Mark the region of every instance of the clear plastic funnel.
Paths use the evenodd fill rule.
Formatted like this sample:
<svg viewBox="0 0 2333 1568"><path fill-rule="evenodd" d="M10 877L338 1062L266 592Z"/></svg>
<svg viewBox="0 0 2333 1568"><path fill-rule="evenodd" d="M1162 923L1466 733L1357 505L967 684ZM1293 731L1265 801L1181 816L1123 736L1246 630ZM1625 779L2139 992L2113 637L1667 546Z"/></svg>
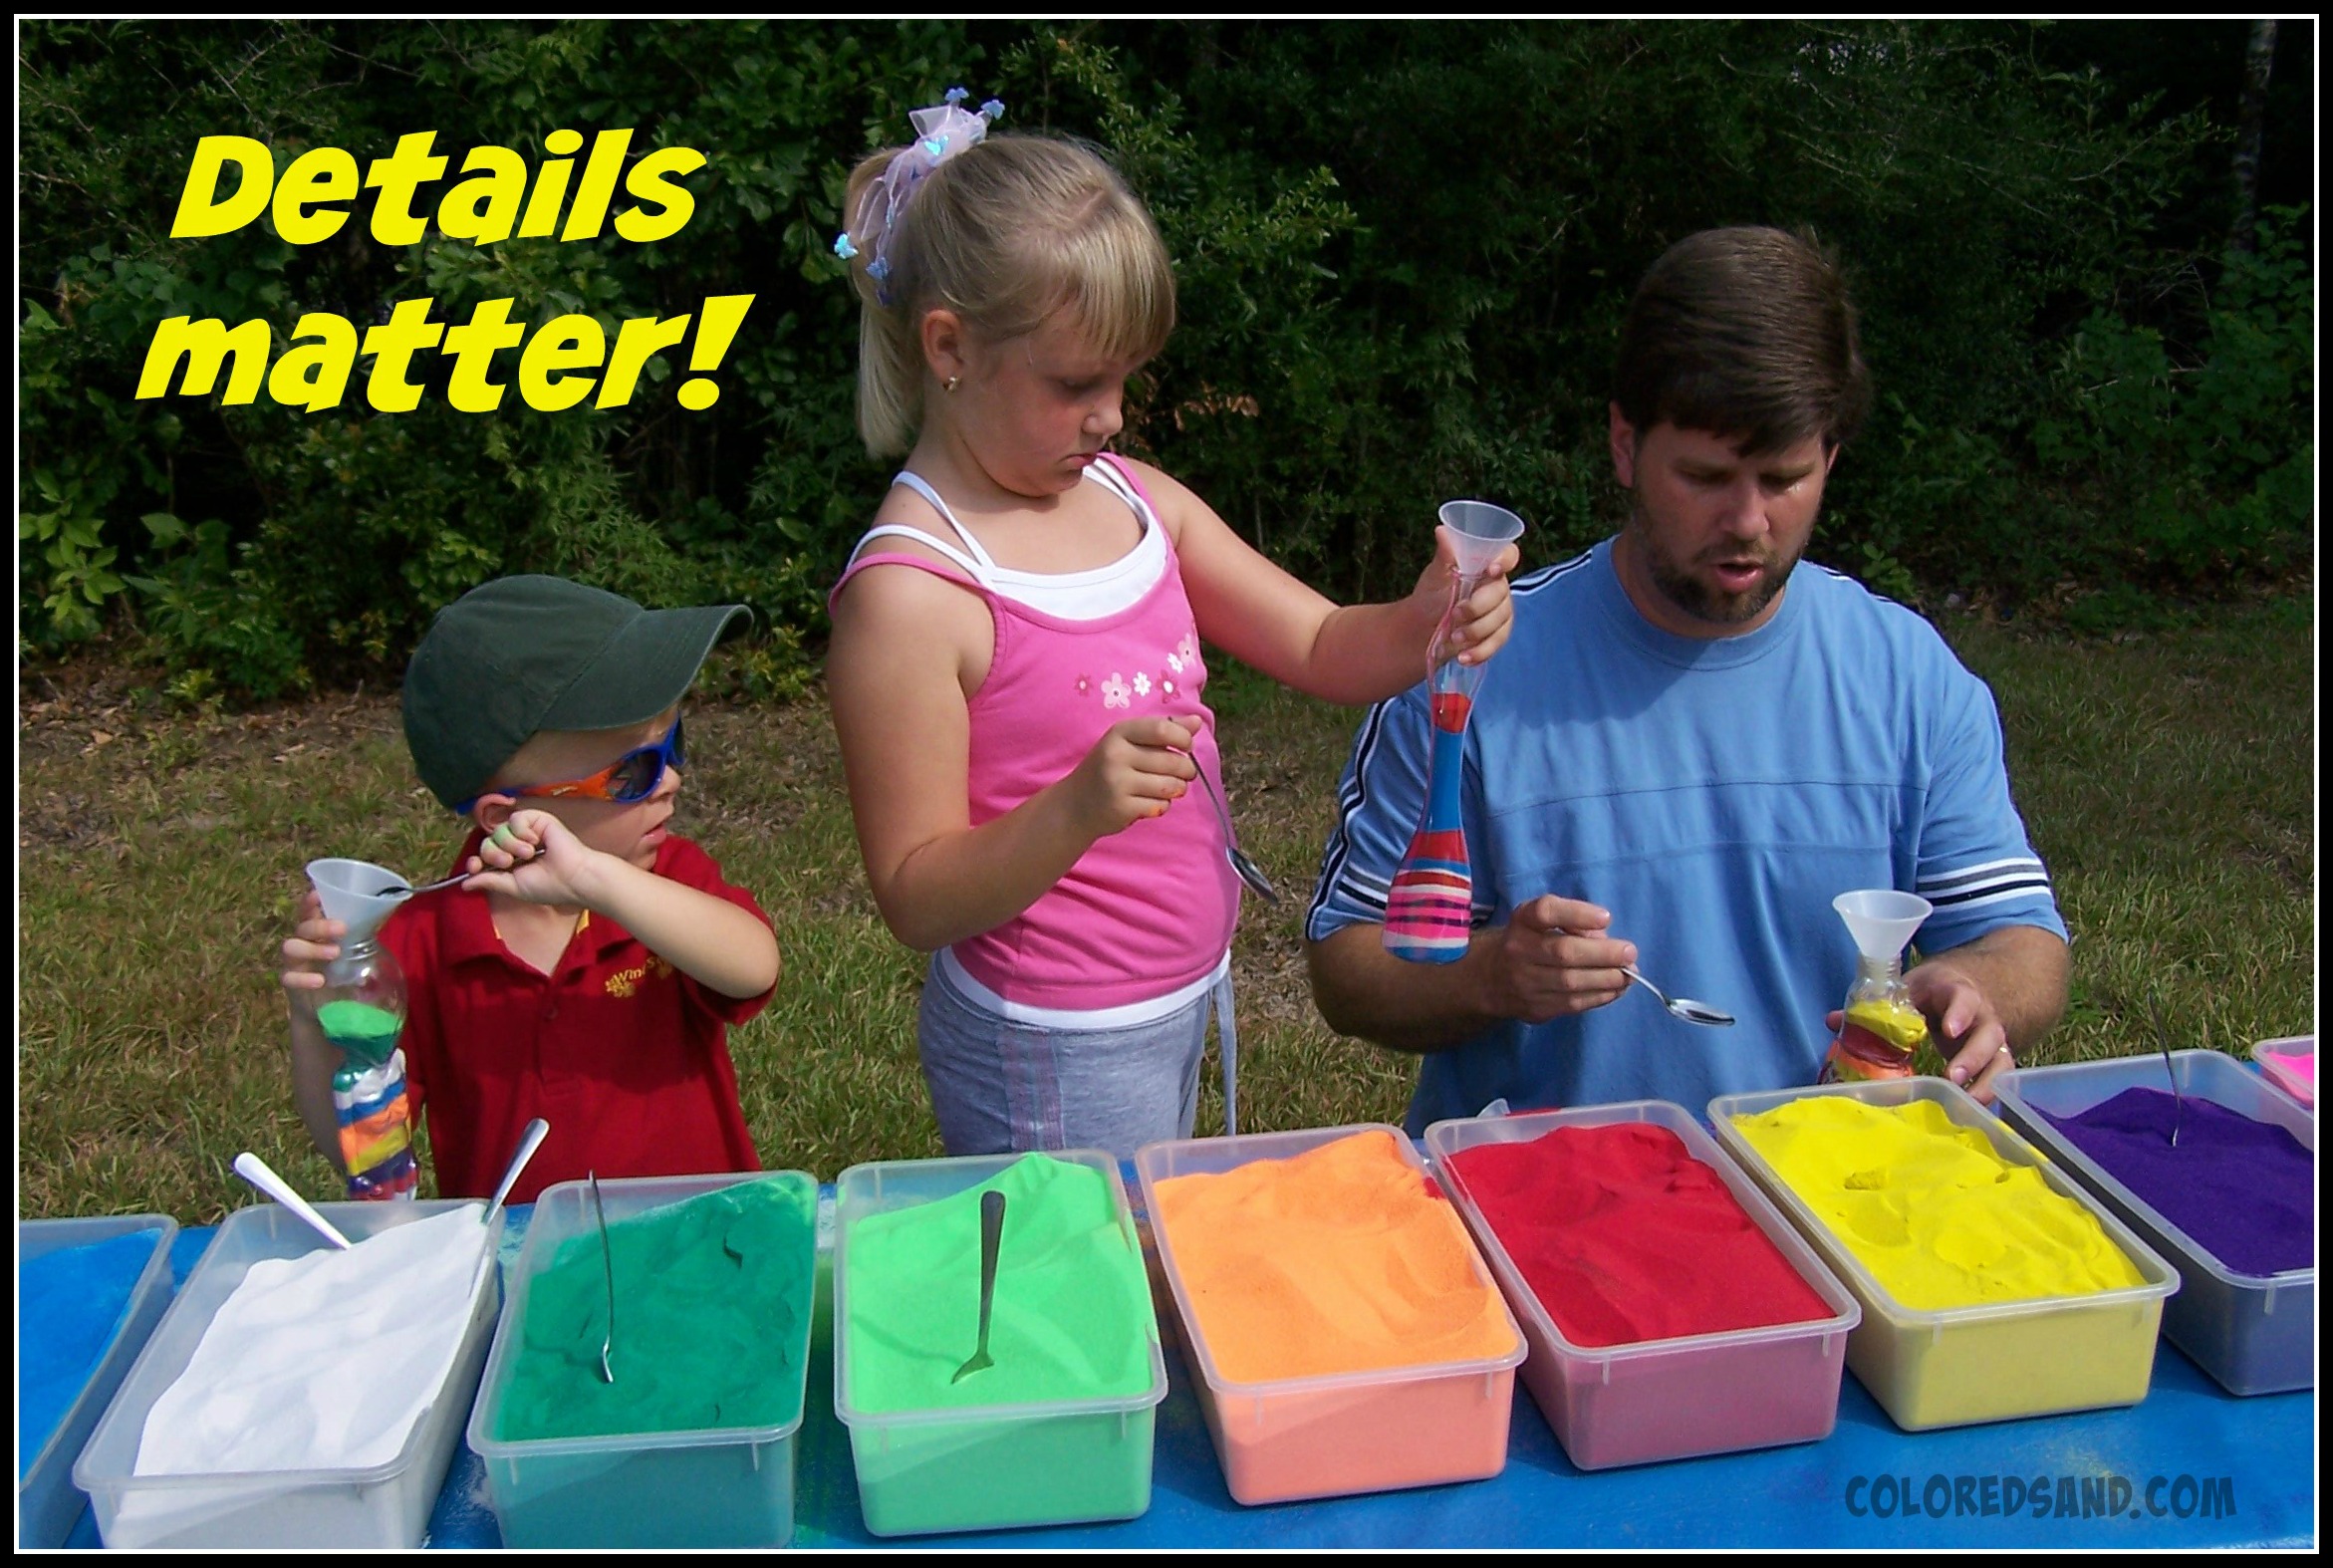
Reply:
<svg viewBox="0 0 2333 1568"><path fill-rule="evenodd" d="M1933 913L1933 904L1919 896L1893 890L1861 890L1840 894L1832 903L1848 927L1861 955L1870 960L1892 960L1900 957L1921 923Z"/></svg>
<svg viewBox="0 0 2333 1568"><path fill-rule="evenodd" d="M1470 583L1481 575L1503 547L1520 537L1525 527L1523 520L1510 510L1491 503L1474 500L1450 500L1439 506L1439 522L1451 531L1457 571L1462 581Z"/></svg>
<svg viewBox="0 0 2333 1568"><path fill-rule="evenodd" d="M346 942L353 945L369 941L404 900L399 896L410 887L402 875L371 863L348 859L328 858L309 862L305 872L319 896L326 917L344 922L347 928Z"/></svg>

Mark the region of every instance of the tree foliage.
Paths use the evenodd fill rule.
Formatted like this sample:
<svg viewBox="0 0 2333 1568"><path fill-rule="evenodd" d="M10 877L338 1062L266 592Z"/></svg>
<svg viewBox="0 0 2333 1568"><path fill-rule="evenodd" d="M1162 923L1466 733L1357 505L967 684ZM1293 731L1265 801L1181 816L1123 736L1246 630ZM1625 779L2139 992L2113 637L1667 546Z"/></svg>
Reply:
<svg viewBox="0 0 2333 1568"><path fill-rule="evenodd" d="M782 688L824 638L822 596L885 482L851 427L856 306L829 251L848 167L955 82L1007 100L1008 128L1075 134L1103 145L1155 209L1177 266L1181 327L1131 389L1125 445L1175 470L1261 548L1334 594L1382 593L1416 567L1440 498L1482 493L1524 512L1541 559L1589 542L1615 515L1600 433L1616 329L1632 283L1669 242L1716 222L1807 227L1849 264L1883 401L1837 479L1817 553L1891 588L2038 593L2063 578L2185 592L2291 570L2311 549L2312 287L2302 211L2272 210L2255 255L2204 256L2158 231L2225 185L2228 135L2203 105L2176 111L2079 68L2047 29L2011 23L778 23L28 22L20 33L20 650L57 650L114 626L133 631L201 684L261 695L397 664L435 608L500 572L561 571L660 604L741 599L760 613L746 678ZM279 348L301 312L332 311L365 325L424 293L452 320L483 298L516 297L514 318L674 316L719 293L758 295L707 411L682 410L663 360L627 407L462 414L433 392L412 412L375 413L358 392L330 411L130 395L153 328L166 315L268 320ZM442 151L495 142L537 161L556 128L635 128L633 155L676 144L704 150L693 220L671 241L372 242L365 204L332 241L293 247L265 220L216 239L170 239L170 215L200 135L254 135L284 164L325 144L369 158L424 128Z"/></svg>

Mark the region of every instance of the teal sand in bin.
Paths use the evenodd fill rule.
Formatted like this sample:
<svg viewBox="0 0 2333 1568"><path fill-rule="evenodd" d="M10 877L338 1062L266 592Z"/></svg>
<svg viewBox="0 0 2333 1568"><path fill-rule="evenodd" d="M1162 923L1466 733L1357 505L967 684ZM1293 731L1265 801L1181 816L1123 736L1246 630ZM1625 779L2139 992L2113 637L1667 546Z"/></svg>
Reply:
<svg viewBox="0 0 2333 1568"><path fill-rule="evenodd" d="M1459 804L1465 731L1485 665L1458 663L1448 643L1452 617L1502 548L1520 536L1525 525L1513 512L1484 502L1463 500L1444 503L1438 516L1453 540L1457 574L1450 602L1428 650L1428 678L1432 731L1426 806L1418 828L1391 885L1382 941L1395 956L1415 961L1448 963L1465 955L1471 930L1472 881Z"/></svg>

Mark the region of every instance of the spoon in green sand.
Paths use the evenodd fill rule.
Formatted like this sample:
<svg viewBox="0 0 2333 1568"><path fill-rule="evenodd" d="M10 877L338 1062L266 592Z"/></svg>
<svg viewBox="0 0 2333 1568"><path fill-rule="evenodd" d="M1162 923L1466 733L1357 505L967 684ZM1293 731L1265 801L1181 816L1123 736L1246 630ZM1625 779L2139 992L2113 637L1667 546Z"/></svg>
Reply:
<svg viewBox="0 0 2333 1568"><path fill-rule="evenodd" d="M586 1175L589 1182L602 1245L608 1297L608 1322L599 1356L599 1372L603 1381L611 1386L615 1383L611 1362L615 1308L612 1259L604 1210L595 1171Z"/></svg>
<svg viewBox="0 0 2333 1568"><path fill-rule="evenodd" d="M972 1357L959 1367L951 1379L952 1384L975 1372L993 1366L988 1351L990 1321L995 1277L1006 1200L1003 1192L991 1189L982 1193L981 1201L981 1266L977 1347Z"/></svg>

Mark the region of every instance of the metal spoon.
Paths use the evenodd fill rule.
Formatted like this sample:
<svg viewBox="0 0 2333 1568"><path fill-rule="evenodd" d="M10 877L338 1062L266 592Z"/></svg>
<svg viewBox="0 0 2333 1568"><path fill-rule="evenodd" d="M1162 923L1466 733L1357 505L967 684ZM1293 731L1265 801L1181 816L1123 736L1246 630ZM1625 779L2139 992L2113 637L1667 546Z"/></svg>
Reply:
<svg viewBox="0 0 2333 1568"><path fill-rule="evenodd" d="M1236 844L1231 824L1220 793L1203 768L1199 766L1198 775L1213 803L1224 833L1227 860L1243 883L1269 904L1276 906L1279 901L1276 892L1263 872Z"/></svg>
<svg viewBox="0 0 2333 1568"><path fill-rule="evenodd" d="M463 873L445 879L417 886L400 883L390 885L378 890L372 897L379 898L394 897L407 898L453 886L467 881L471 873Z"/></svg>
<svg viewBox="0 0 2333 1568"><path fill-rule="evenodd" d="M548 1132L548 1123L538 1117L530 1121L523 1131L520 1143L496 1189L488 1206L482 1214L482 1223L490 1224L525 1167L539 1148Z"/></svg>
<svg viewBox="0 0 2333 1568"><path fill-rule="evenodd" d="M2158 1041L2163 1054L2175 1101L2175 1120L2169 1147L2177 1149L2181 1124L2184 1119L2184 1097L2181 1093L2169 1034L2164 1024L2158 998L2151 992L2149 998L2149 1007Z"/></svg>
<svg viewBox="0 0 2333 1568"><path fill-rule="evenodd" d="M1669 996L1632 965L1625 965L1621 970L1629 979L1651 991L1672 1015L1688 1022L1705 1026L1731 1026L1737 1021L1732 1014L1690 998Z"/></svg>
<svg viewBox="0 0 2333 1568"><path fill-rule="evenodd" d="M981 1201L981 1266L977 1346L974 1355L960 1366L951 1379L951 1384L974 1372L989 1368L992 1364L988 1351L989 1332L995 1275L1006 1201L1003 1192L991 1189L982 1193Z"/></svg>
<svg viewBox="0 0 2333 1568"><path fill-rule="evenodd" d="M595 1172L587 1172L602 1244L608 1299L608 1322L599 1357L599 1372L603 1381L612 1386L615 1381L611 1363L615 1306L612 1260L604 1211Z"/></svg>
<svg viewBox="0 0 2333 1568"><path fill-rule="evenodd" d="M1673 1016L1699 1025L1716 1027L1733 1025L1737 1021L1732 1014L1690 998L1683 997L1671 998L1632 964L1621 966L1626 977L1649 990ZM1550 927L1551 934L1578 934L1558 927Z"/></svg>
<svg viewBox="0 0 2333 1568"><path fill-rule="evenodd" d="M476 873L466 872L416 887L402 882L390 884L377 891L374 898L411 897L464 883ZM505 824L495 830L487 841L514 852L520 842Z"/></svg>

